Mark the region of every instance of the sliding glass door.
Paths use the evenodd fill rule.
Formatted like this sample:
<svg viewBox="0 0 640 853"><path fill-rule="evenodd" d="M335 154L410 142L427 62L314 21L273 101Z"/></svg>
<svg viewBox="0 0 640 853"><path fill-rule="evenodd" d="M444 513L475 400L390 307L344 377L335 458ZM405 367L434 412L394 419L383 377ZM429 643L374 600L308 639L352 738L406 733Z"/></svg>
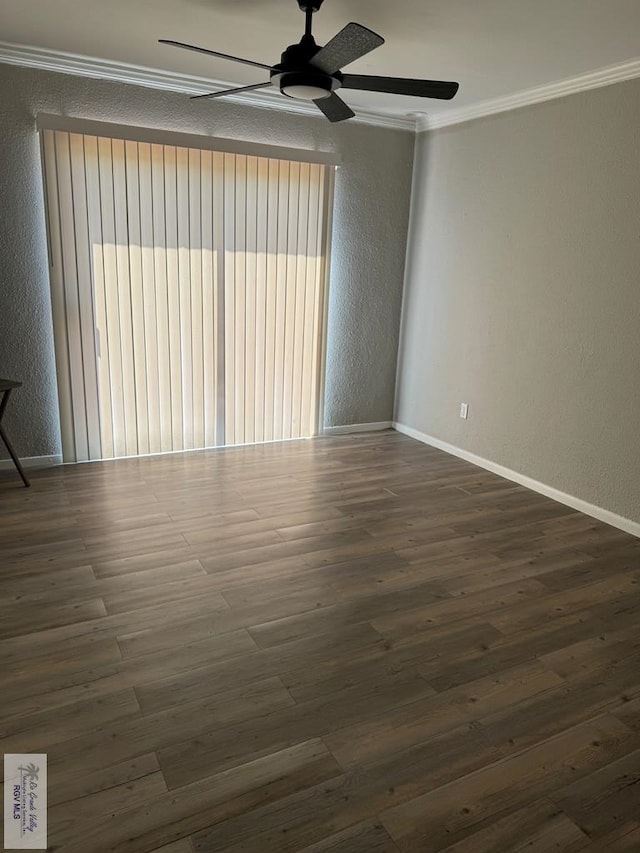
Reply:
<svg viewBox="0 0 640 853"><path fill-rule="evenodd" d="M323 370L329 213L332 200L333 168L324 165L43 129L42 142L50 248L52 297L64 461L100 459L311 436L318 431Z"/></svg>

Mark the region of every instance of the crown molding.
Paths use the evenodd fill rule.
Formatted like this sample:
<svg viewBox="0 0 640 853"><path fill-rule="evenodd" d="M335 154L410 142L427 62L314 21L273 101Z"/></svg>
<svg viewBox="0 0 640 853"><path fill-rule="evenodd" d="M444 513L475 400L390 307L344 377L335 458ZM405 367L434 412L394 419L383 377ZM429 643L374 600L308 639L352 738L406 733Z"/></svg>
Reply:
<svg viewBox="0 0 640 853"><path fill-rule="evenodd" d="M526 90L503 97L487 100L458 109L454 109L435 115L421 115L417 120L416 127L417 133L449 126L543 102L560 98L580 92L603 87L628 80L640 77L640 59L635 59L630 61L607 67L560 81Z"/></svg>
<svg viewBox="0 0 640 853"><path fill-rule="evenodd" d="M15 44L0 41L0 63L8 64L110 81L187 94L201 94L238 85L230 82L165 71L127 63L95 58L54 50ZM289 99L275 93L249 91L243 95L227 95L225 101L248 106L322 118L315 106L306 102ZM416 117L379 114L359 108L354 121L387 128L416 131Z"/></svg>
<svg viewBox="0 0 640 853"><path fill-rule="evenodd" d="M640 58L632 60L552 83L455 109L449 109L432 115L415 113L405 116L383 114L359 109L354 121L387 128L423 132L441 128L598 88L640 77ZM184 74L48 49L9 43L0 41L0 63L15 65L187 94L201 94L220 88L228 88L234 85L230 82ZM304 102L284 98L279 94L262 91L250 91L242 95L226 95L226 101L247 106L321 118L314 106Z"/></svg>

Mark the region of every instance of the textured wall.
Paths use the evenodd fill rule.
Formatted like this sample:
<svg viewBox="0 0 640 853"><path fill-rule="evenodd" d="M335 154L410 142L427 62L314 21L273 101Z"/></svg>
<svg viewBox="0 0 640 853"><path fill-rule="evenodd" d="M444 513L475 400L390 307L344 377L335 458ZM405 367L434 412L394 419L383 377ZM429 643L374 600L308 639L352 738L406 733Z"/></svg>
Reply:
<svg viewBox="0 0 640 853"><path fill-rule="evenodd" d="M23 379L25 388L16 393L6 419L20 455L35 456L60 452L40 159L34 116L41 112L313 149L339 151L343 164L337 173L330 290L325 425L390 420L392 413L399 323L414 144L414 134L355 123L333 126L324 120L218 102L193 104L185 96L125 85L0 65L0 189L2 226L0 230L0 374Z"/></svg>
<svg viewBox="0 0 640 853"><path fill-rule="evenodd" d="M619 514L640 521L639 439L640 407L640 171L637 160L640 123L640 81L636 80L426 134L417 143L396 413L398 421ZM460 401L470 403L469 421L459 419Z"/></svg>

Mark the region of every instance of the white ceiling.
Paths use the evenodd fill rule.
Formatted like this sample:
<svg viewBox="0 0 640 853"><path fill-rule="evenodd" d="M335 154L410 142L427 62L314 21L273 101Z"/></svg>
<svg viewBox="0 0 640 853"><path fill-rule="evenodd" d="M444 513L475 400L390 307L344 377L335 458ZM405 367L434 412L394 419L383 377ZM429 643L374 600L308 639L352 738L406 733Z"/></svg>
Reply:
<svg viewBox="0 0 640 853"><path fill-rule="evenodd" d="M462 88L451 103L369 93L341 92L352 107L389 115L403 116L418 112L434 116L548 84L640 57L640 0L327 0L314 21L314 34L321 45L350 20L361 23L385 36L386 44L349 67L350 71L366 74L423 77L459 81ZM0 0L3 41L220 80L236 86L264 80L261 70L156 44L159 37L194 43L269 64L275 62L286 45L299 41L305 22L295 0L54 0Z"/></svg>

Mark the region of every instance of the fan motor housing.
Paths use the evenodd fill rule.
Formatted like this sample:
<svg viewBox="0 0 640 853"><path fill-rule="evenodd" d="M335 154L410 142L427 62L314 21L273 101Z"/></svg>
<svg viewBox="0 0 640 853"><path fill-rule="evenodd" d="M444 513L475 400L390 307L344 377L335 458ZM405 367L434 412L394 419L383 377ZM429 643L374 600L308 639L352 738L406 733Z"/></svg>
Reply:
<svg viewBox="0 0 640 853"><path fill-rule="evenodd" d="M276 68L291 70L291 71L304 69L315 55L320 49L312 36L303 36L300 42L295 44L289 45L281 55L281 60L280 65Z"/></svg>
<svg viewBox="0 0 640 853"><path fill-rule="evenodd" d="M274 67L270 74L271 83L276 85L285 96L292 97L285 90L290 87L312 87L326 93L325 95L319 94L318 98L327 97L336 89L340 87L342 75L338 73L330 75L314 67L311 62L316 53L320 50L312 36L304 36L299 43L289 45L282 54L280 64Z"/></svg>

